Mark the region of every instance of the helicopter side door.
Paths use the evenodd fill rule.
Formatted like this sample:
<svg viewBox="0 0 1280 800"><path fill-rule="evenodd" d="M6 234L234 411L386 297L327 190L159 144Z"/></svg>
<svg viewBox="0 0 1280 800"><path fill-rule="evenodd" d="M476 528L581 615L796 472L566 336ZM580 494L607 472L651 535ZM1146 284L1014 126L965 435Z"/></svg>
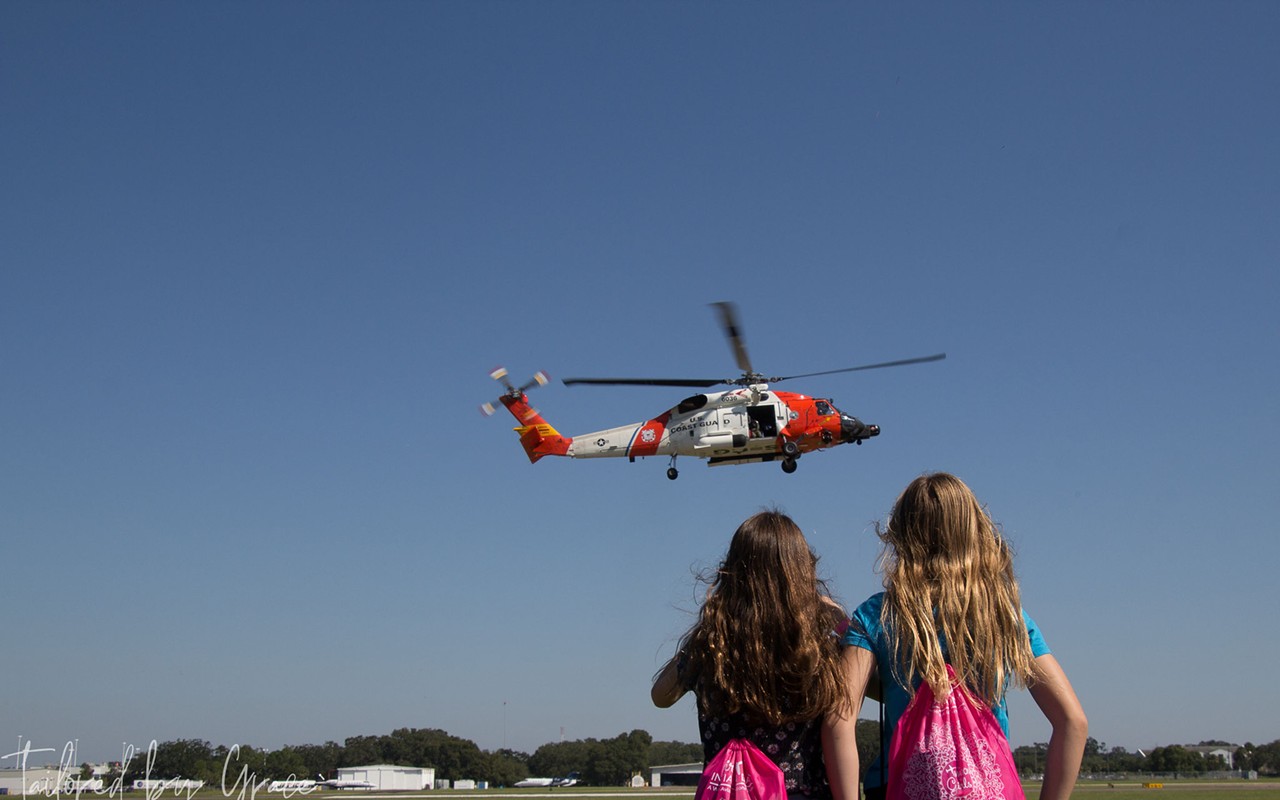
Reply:
<svg viewBox="0 0 1280 800"><path fill-rule="evenodd" d="M771 439L776 438L779 429L777 407L772 401L746 407L746 413L748 420L749 438L754 439L766 438Z"/></svg>

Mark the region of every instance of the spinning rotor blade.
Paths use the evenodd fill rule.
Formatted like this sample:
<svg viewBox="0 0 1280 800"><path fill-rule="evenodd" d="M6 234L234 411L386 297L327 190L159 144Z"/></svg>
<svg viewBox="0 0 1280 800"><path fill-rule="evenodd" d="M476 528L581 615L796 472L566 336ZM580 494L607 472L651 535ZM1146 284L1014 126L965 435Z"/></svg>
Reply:
<svg viewBox="0 0 1280 800"><path fill-rule="evenodd" d="M637 385L705 388L733 382L720 379L684 379L646 378L566 378L561 381L566 385Z"/></svg>
<svg viewBox="0 0 1280 800"><path fill-rule="evenodd" d="M855 371L914 364L937 361L945 359L946 353L941 353L928 356L845 368L779 377L771 377L768 382L776 382L786 380Z"/></svg>
<svg viewBox="0 0 1280 800"><path fill-rule="evenodd" d="M733 352L737 365L743 372L743 376L738 378L719 379L647 378L567 378L562 380L565 385L618 385L708 388L719 385L748 385L763 378L753 371L743 336L740 331L737 315L736 306L730 302L717 302L710 304L717 310L721 326Z"/></svg>
<svg viewBox="0 0 1280 800"><path fill-rule="evenodd" d="M745 341L741 333L737 318L736 306L729 302L718 302L712 304L719 313L721 325L733 351L738 368L748 375L754 374L746 348Z"/></svg>
<svg viewBox="0 0 1280 800"><path fill-rule="evenodd" d="M721 326L732 348L738 367L744 372L740 377L724 379L640 378L563 378L564 385L616 385L708 388L719 385L749 386L792 379L936 361L944 359L945 353L922 357L779 377L770 377L754 372L739 325L736 306L730 302L718 302L710 304L717 310Z"/></svg>
<svg viewBox="0 0 1280 800"><path fill-rule="evenodd" d="M550 380L544 371L539 371L534 374L529 381L517 388L508 379L508 371L503 367L497 367L489 373L491 378L503 385L508 395L515 397L533 387L546 385Z"/></svg>
<svg viewBox="0 0 1280 800"><path fill-rule="evenodd" d="M536 386L544 386L550 381L545 372L539 371L534 374L530 380L516 390L517 392L522 393Z"/></svg>

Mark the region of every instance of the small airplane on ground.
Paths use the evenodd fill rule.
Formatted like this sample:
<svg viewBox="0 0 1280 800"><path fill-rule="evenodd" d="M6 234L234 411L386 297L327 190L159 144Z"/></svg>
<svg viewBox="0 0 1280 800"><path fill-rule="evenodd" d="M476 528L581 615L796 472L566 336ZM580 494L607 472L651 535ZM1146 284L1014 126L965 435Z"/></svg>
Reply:
<svg viewBox="0 0 1280 800"><path fill-rule="evenodd" d="M529 405L526 390L549 383L546 374L538 371L525 385L516 388L507 379L507 369L498 367L489 376L502 383L506 391L495 401L506 407L519 423L515 429L531 463L549 455L576 458L625 457L670 456L667 478L677 479L676 456L684 455L708 459L709 466L779 461L784 472L793 473L802 454L849 443L858 444L879 434L881 429L840 411L829 399L770 389L770 385L791 379L943 360L945 353L922 357L781 377L767 377L753 370L732 303L713 303L742 373L740 378L566 378L564 384L675 386L706 388L724 384L738 388L692 395L667 411L647 421L570 437L563 436ZM496 412L495 403L485 403L480 408L487 416Z"/></svg>
<svg viewBox="0 0 1280 800"><path fill-rule="evenodd" d="M570 772L567 777L545 778L541 778L533 777L524 779L513 784L513 788L544 788L567 787L573 786L577 784L579 779L579 772Z"/></svg>
<svg viewBox="0 0 1280 800"><path fill-rule="evenodd" d="M315 782L315 786L331 789L373 789L378 788L372 783L367 781L336 779L323 779L323 776L319 776L321 779Z"/></svg>

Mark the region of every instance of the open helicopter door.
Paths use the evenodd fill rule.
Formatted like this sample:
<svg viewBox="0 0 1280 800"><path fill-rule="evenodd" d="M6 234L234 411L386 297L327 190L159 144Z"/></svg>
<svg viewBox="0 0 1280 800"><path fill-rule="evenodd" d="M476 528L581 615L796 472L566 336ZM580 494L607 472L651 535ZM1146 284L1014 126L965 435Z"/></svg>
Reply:
<svg viewBox="0 0 1280 800"><path fill-rule="evenodd" d="M778 427L775 407L771 402L747 407L747 412L751 438L772 438L778 436Z"/></svg>

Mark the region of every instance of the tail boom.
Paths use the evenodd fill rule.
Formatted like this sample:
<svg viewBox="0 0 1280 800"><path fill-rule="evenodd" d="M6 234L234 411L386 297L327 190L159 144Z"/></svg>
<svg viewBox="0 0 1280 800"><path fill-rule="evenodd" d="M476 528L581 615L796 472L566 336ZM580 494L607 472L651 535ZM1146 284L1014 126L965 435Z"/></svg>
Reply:
<svg viewBox="0 0 1280 800"><path fill-rule="evenodd" d="M529 405L527 395L521 393L518 397L502 396L501 401L520 424L514 429L518 434L531 463L535 463L545 456L566 456L573 441L572 437L563 436Z"/></svg>

